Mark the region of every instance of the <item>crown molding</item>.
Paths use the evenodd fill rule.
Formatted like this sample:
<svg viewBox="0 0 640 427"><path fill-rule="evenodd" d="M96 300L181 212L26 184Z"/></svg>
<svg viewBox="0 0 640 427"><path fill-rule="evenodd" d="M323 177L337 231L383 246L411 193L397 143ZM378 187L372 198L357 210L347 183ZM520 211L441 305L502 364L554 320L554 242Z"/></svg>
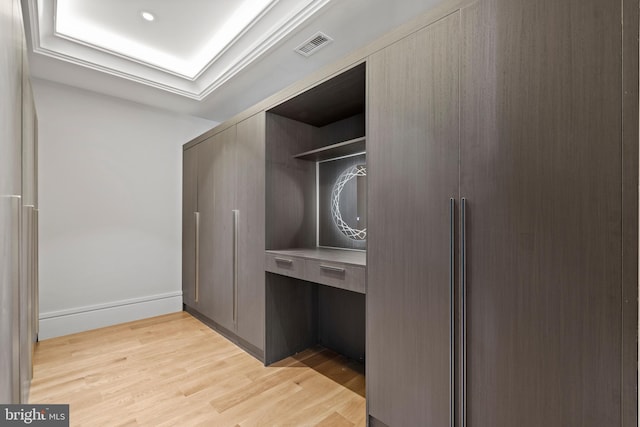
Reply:
<svg viewBox="0 0 640 427"><path fill-rule="evenodd" d="M275 14L282 11L277 8L291 9L286 0L274 0L200 70L192 77L86 42L55 31L54 18L57 2L42 2L38 0L27 0L33 53L46 56L145 85L194 100L201 101L210 95L227 82L278 44L302 24L329 4L332 0L308 0L299 7L269 26L269 30L259 35L249 47L239 52L232 52L241 48L239 42L243 39L250 40L251 30L271 13ZM43 4L42 10L38 7Z"/></svg>
<svg viewBox="0 0 640 427"><path fill-rule="evenodd" d="M54 31L54 36L58 38L63 39L75 44L85 46L91 49L103 52L111 56L116 57L139 64L146 67L160 71L167 74L175 76L188 81L195 81L194 77L182 74L165 67L159 66L131 56L123 54L114 50L108 49L91 43L65 34ZM47 50L51 52L61 53L53 50L49 49L43 49L41 46L40 49ZM71 57L68 55L60 54L64 56ZM84 63L88 63L88 61L83 61Z"/></svg>
<svg viewBox="0 0 640 427"><path fill-rule="evenodd" d="M285 22L277 27L252 48L248 51L225 72L221 74L201 92L199 99L203 99L225 83L276 45L299 26L326 6L332 0L314 0L301 10L291 15Z"/></svg>

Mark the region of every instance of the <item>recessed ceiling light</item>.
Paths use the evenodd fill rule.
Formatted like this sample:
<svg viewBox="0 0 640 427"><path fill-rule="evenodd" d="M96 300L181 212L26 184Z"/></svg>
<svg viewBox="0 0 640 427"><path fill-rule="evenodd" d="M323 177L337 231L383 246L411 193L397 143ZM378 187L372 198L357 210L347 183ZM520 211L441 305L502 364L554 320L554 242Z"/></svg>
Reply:
<svg viewBox="0 0 640 427"><path fill-rule="evenodd" d="M152 22L150 21L154 21L155 17L153 14L147 11L142 11L141 14L142 18L147 21Z"/></svg>

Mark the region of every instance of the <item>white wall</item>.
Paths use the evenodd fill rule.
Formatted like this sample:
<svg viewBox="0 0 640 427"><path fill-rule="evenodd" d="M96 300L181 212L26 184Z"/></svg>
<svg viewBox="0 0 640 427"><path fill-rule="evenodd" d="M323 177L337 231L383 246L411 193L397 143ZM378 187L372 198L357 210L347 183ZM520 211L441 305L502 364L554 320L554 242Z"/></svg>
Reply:
<svg viewBox="0 0 640 427"><path fill-rule="evenodd" d="M178 115L127 101L40 80L33 81L39 123L40 321L40 340L52 337L181 310L181 210L182 144L212 127L217 123L194 117Z"/></svg>

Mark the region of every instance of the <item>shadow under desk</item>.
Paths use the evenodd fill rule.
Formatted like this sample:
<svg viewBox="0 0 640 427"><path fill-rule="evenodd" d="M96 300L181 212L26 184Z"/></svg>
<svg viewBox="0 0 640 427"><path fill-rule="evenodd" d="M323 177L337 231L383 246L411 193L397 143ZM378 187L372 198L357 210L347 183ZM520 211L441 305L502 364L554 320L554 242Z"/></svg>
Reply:
<svg viewBox="0 0 640 427"><path fill-rule="evenodd" d="M266 309L265 366L318 344L364 363L365 357L365 326L366 252L347 250L319 248L304 249L267 250L265 259Z"/></svg>

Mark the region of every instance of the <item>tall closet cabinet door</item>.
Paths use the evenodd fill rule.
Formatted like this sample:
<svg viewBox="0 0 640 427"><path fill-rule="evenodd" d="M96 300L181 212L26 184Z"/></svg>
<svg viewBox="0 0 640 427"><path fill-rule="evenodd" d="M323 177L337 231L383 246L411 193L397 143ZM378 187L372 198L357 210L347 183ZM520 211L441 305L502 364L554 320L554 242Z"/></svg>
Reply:
<svg viewBox="0 0 640 427"><path fill-rule="evenodd" d="M265 291L264 257L265 241L265 113L262 112L237 124L236 158L237 162L235 170L237 186L236 207L238 211L237 238L237 253L236 304L237 334L260 350L264 350L264 321Z"/></svg>
<svg viewBox="0 0 640 427"><path fill-rule="evenodd" d="M459 100L458 92L459 16L456 12L370 57L368 63L369 95L368 99L369 121L367 140L368 183L367 318L367 396L370 416L389 426L449 426L451 418L451 352L453 289L450 265L451 218L450 199L458 196Z"/></svg>
<svg viewBox="0 0 640 427"><path fill-rule="evenodd" d="M183 303L190 307L197 308L196 299L198 283L198 278L196 272L198 261L196 257L198 252L198 225L197 188L198 147L196 146L183 152L182 220L182 281Z"/></svg>
<svg viewBox="0 0 640 427"><path fill-rule="evenodd" d="M461 161L461 197L467 197L466 230L467 426L573 427L621 426L622 337L621 246L621 2L590 0L488 0L462 11L463 47L461 81L462 106Z"/></svg>
<svg viewBox="0 0 640 427"><path fill-rule="evenodd" d="M213 291L214 271L213 265L214 257L214 247L216 243L214 232L214 219L215 187L216 183L213 165L214 158L220 150L219 144L216 144L214 136L197 145L197 205L199 216L197 269L198 283L198 301L195 307L198 312L212 319L213 314L213 305L214 295Z"/></svg>
<svg viewBox="0 0 640 427"><path fill-rule="evenodd" d="M27 403L33 371L32 356L36 339L34 318L35 268L35 254L37 250L35 243L35 210L37 206L37 162L35 132L35 110L32 91L28 76L28 67L26 50L23 50L22 103L22 211L21 234L21 262L20 285L20 354L21 402Z"/></svg>
<svg viewBox="0 0 640 427"><path fill-rule="evenodd" d="M198 157L198 206L200 214L200 256L199 260L200 284L200 312L229 331L234 331L233 310L234 305L233 260L234 247L233 236L233 211L235 207L235 145L236 127L233 126L215 135L200 145L202 152Z"/></svg>

